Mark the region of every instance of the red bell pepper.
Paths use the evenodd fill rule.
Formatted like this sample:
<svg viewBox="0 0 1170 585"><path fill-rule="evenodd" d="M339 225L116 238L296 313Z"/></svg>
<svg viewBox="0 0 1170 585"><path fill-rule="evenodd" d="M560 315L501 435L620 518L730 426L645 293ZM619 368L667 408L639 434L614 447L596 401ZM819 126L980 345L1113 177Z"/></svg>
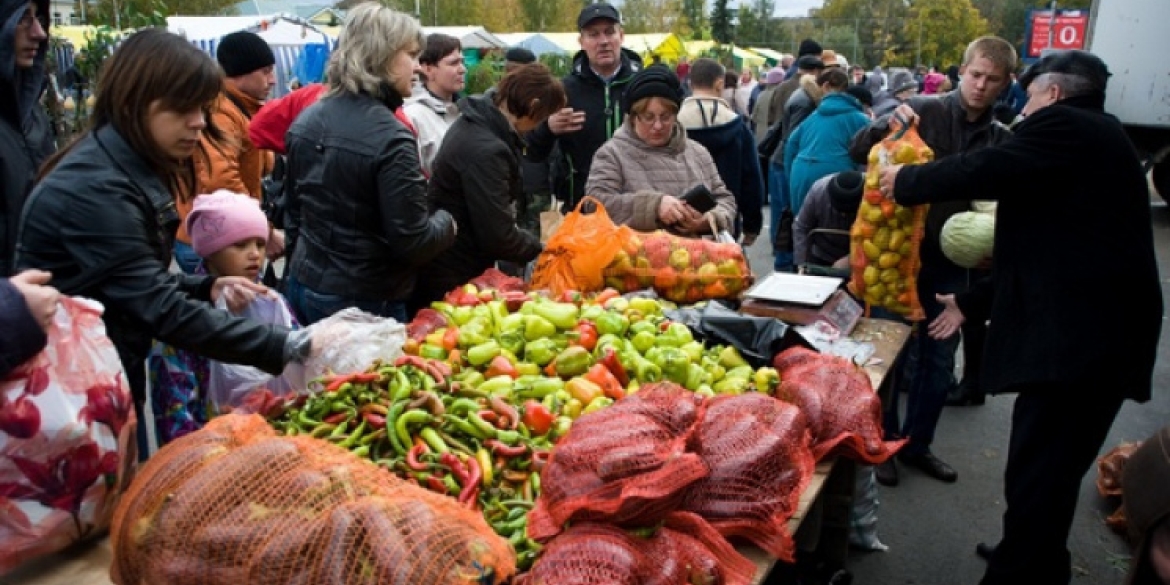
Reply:
<svg viewBox="0 0 1170 585"><path fill-rule="evenodd" d="M605 396L614 400L619 400L624 397L625 393L624 386L621 385L619 381L604 364L598 363L591 367L584 378L596 384L601 387L602 392Z"/></svg>
<svg viewBox="0 0 1170 585"><path fill-rule="evenodd" d="M605 366L614 376L623 388L627 387L629 382L629 377L625 368L618 359L616 351L611 347L606 349L603 358L598 362Z"/></svg>
<svg viewBox="0 0 1170 585"><path fill-rule="evenodd" d="M591 321L580 321L575 329L577 335L576 339L570 343L574 345L579 345L592 352L597 343L599 336L596 326Z"/></svg>
<svg viewBox="0 0 1170 585"><path fill-rule="evenodd" d="M622 293L611 287L607 287L595 296L593 300L594 303L604 306L608 301L619 296Z"/></svg>
<svg viewBox="0 0 1170 585"><path fill-rule="evenodd" d="M527 428L535 435L545 435L550 430L555 419L554 414L540 402L535 400L529 399L524 404L524 413L522 421Z"/></svg>
<svg viewBox="0 0 1170 585"><path fill-rule="evenodd" d="M498 355L490 361L489 366L483 376L488 379L503 375L508 376L514 379L519 378L519 373L513 363L506 357L502 355Z"/></svg>

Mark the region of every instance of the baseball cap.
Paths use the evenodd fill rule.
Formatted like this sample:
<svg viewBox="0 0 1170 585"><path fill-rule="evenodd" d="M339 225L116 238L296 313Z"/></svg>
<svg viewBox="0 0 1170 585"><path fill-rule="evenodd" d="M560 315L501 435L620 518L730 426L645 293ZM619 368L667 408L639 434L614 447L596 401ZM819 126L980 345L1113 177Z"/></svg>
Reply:
<svg viewBox="0 0 1170 585"><path fill-rule="evenodd" d="M618 24L621 24L621 17L619 11L613 6L607 3L599 3L586 6L579 14L577 21L578 29L583 29L594 20L601 18L611 20Z"/></svg>

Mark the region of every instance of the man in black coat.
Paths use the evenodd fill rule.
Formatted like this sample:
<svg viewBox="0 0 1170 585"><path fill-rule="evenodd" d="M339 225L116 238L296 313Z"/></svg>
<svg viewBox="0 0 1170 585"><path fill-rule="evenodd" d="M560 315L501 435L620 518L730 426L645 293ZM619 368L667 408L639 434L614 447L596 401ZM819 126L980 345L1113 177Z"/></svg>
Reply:
<svg viewBox="0 0 1170 585"><path fill-rule="evenodd" d="M553 194L564 202L566 211L574 207L583 195L594 154L621 126L624 120L622 97L632 76L642 68L640 57L631 50L622 48L624 38L620 12L607 2L587 5L578 16L579 42L582 48L573 59L572 71L562 79L569 105L526 135L527 147L526 156L533 161L545 161L557 146L561 156L551 161Z"/></svg>
<svg viewBox="0 0 1170 585"><path fill-rule="evenodd" d="M1005 474L1005 509L1002 538L997 547L979 546L990 559L982 584L1069 583L1070 559L1067 542L1082 478L1094 461L1125 398L1144 403L1151 397L1151 380L1164 309L1154 251L1148 189L1139 159L1117 119L1103 112L1108 71L1100 59L1086 52L1068 51L1039 60L1020 80L1030 95L1023 120L1005 143L914 167L890 167L880 176L883 193L904 205L956 199L993 198L998 200L994 262L990 280L966 293L937 297L948 307L928 328L934 337L951 336L965 317L990 319L981 379L991 393L1017 392Z"/></svg>

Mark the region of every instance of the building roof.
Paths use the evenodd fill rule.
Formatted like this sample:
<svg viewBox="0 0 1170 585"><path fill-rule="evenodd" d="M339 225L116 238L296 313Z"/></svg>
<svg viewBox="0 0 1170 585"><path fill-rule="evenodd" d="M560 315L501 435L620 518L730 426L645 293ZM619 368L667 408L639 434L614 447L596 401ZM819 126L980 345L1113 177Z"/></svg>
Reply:
<svg viewBox="0 0 1170 585"><path fill-rule="evenodd" d="M236 4L230 9L235 15L246 16L268 15L281 13L294 15L306 19L310 19L333 8L334 2L318 0L245 0Z"/></svg>

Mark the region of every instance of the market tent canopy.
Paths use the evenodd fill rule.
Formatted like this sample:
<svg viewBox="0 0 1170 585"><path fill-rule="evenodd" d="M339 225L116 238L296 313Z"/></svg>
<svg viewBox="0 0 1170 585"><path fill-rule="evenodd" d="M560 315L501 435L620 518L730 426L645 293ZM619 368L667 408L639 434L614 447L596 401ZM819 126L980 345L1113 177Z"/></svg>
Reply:
<svg viewBox="0 0 1170 585"><path fill-rule="evenodd" d="M485 28L476 26L449 26L447 27L423 27L424 34L445 34L460 39L463 49L503 49L509 45L495 35L489 32Z"/></svg>
<svg viewBox="0 0 1170 585"><path fill-rule="evenodd" d="M520 47L528 49L538 56L548 53L560 55L567 54L567 51L540 33L517 32L515 33L497 33L496 36L505 42L510 47Z"/></svg>
<svg viewBox="0 0 1170 585"><path fill-rule="evenodd" d="M750 67L757 68L763 66L767 59L761 55L744 48L730 45L735 69L740 69L744 67ZM709 52L721 47L714 42L709 40L699 40L695 41L691 41L686 44L687 53L691 59L701 57L709 54Z"/></svg>
<svg viewBox="0 0 1170 585"><path fill-rule="evenodd" d="M636 52L642 56L644 61L650 62L653 55L657 55L665 63L676 63L686 52L686 45L680 37L673 33L653 33L651 34L629 34L625 35L623 46Z"/></svg>
<svg viewBox="0 0 1170 585"><path fill-rule="evenodd" d="M570 55L574 55L581 50L578 32L541 32L543 36L555 44Z"/></svg>
<svg viewBox="0 0 1170 585"><path fill-rule="evenodd" d="M771 49L765 48L750 47L749 50L766 58L767 65L774 66L780 63L783 57L783 54L777 51Z"/></svg>

